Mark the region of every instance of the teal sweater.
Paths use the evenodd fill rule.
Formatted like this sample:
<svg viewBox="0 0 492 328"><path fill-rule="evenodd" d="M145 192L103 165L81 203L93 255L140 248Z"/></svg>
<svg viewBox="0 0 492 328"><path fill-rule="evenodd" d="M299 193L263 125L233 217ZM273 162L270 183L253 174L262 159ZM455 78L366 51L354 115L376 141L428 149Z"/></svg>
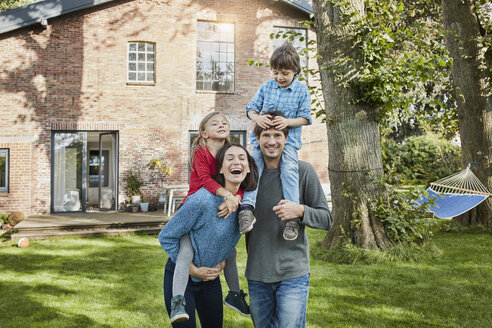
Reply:
<svg viewBox="0 0 492 328"><path fill-rule="evenodd" d="M194 256L193 263L198 267L214 267L228 257L240 239L240 235L237 220L237 214L234 213L226 219L217 216L218 206L223 202L222 198L212 194L205 189L202 188L195 193L187 198L186 202L177 212L173 217L162 229L158 238L161 245L173 262L176 263L177 256L179 249L179 240L184 234L189 234L194 251ZM201 281L196 278L192 277L193 281Z"/></svg>

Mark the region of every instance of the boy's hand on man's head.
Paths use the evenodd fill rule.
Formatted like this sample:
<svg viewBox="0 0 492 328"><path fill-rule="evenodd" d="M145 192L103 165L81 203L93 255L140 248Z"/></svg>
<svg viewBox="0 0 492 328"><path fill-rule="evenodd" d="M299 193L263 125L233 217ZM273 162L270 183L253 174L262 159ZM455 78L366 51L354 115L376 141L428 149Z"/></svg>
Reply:
<svg viewBox="0 0 492 328"><path fill-rule="evenodd" d="M253 121L259 126L264 129L267 129L274 125L272 121L271 120L271 116L268 114L263 115L259 114L255 116L254 115Z"/></svg>
<svg viewBox="0 0 492 328"><path fill-rule="evenodd" d="M274 120L271 122L273 122L273 126L278 130L282 130L289 126L288 121L288 119L284 117L280 116L276 116Z"/></svg>

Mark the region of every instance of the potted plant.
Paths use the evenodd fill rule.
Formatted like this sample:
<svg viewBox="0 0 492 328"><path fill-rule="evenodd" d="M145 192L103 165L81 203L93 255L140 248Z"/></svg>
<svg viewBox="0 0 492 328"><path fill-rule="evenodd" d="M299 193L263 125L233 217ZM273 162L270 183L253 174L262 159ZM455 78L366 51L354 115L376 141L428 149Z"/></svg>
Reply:
<svg viewBox="0 0 492 328"><path fill-rule="evenodd" d="M149 204L146 196L144 195L142 195L140 205L140 210L143 212L147 212L149 207Z"/></svg>
<svg viewBox="0 0 492 328"><path fill-rule="evenodd" d="M132 203L137 205L140 201L140 195L141 191L140 189L143 184L143 182L139 175L131 170L130 170L127 181L127 185L126 186L127 190L131 197Z"/></svg>

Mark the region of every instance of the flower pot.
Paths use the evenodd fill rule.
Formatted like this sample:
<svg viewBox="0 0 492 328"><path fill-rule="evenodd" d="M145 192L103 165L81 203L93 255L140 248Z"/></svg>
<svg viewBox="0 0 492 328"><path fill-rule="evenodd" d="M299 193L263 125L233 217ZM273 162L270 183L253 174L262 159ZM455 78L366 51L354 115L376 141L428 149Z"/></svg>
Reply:
<svg viewBox="0 0 492 328"><path fill-rule="evenodd" d="M140 203L140 210L143 212L147 212L149 207L149 203Z"/></svg>
<svg viewBox="0 0 492 328"><path fill-rule="evenodd" d="M132 212L134 213L138 212L139 208L139 206L137 205L132 205Z"/></svg>
<svg viewBox="0 0 492 328"><path fill-rule="evenodd" d="M136 204L140 203L141 197L140 195L133 195L132 197L131 195L131 200L132 204Z"/></svg>

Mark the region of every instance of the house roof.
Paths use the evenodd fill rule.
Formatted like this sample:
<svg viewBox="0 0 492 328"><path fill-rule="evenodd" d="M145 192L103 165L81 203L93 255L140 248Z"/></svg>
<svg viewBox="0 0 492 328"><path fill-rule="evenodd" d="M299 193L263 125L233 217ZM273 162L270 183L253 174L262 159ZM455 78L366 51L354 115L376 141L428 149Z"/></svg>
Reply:
<svg viewBox="0 0 492 328"><path fill-rule="evenodd" d="M44 23L49 19L57 17L66 14L89 8L106 3L114 1L115 0L45 0L21 7L1 12L0 13L0 34L15 30L27 26L35 24ZM312 4L311 0L280 0L307 14L313 13Z"/></svg>

